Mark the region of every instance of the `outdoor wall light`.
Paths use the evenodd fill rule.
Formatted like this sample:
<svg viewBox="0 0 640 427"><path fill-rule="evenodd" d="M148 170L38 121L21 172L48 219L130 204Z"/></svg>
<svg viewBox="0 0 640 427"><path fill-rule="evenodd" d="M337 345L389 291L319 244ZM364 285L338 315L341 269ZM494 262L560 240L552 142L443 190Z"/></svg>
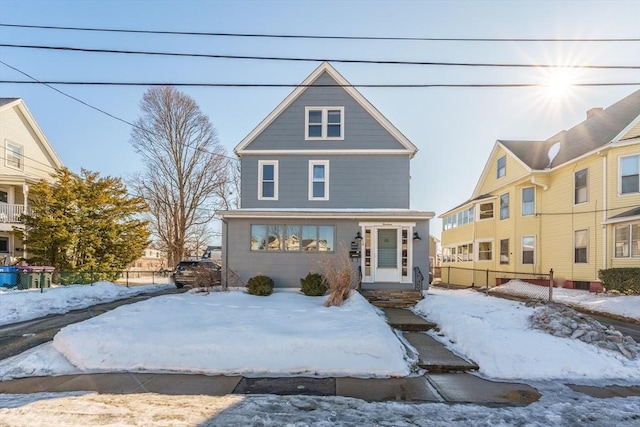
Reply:
<svg viewBox="0 0 640 427"><path fill-rule="evenodd" d="M355 236L354 239L357 243L359 243L361 242L363 238L362 239L361 233L362 232L358 231Z"/></svg>
<svg viewBox="0 0 640 427"><path fill-rule="evenodd" d="M413 240L422 240L417 231L413 233Z"/></svg>

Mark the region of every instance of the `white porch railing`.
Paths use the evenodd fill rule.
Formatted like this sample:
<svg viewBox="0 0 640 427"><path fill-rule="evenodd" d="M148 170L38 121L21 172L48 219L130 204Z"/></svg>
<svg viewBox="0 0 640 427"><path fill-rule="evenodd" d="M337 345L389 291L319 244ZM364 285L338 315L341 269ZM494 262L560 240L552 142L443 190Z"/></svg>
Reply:
<svg viewBox="0 0 640 427"><path fill-rule="evenodd" d="M21 223L20 219L20 215L25 214L25 209L23 205L9 204L0 204L0 223Z"/></svg>

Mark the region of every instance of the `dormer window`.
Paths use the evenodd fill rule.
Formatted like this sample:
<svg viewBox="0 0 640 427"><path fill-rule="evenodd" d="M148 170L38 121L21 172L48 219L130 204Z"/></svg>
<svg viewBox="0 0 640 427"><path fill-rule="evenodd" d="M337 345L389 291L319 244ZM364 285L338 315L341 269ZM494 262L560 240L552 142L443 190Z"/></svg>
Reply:
<svg viewBox="0 0 640 427"><path fill-rule="evenodd" d="M344 107L305 107L305 140L344 140Z"/></svg>

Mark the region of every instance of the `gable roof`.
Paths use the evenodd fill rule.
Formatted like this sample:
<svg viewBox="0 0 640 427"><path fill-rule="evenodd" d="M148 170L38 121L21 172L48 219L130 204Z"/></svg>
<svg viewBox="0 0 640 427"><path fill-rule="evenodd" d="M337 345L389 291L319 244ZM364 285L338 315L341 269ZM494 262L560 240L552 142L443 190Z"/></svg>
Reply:
<svg viewBox="0 0 640 427"><path fill-rule="evenodd" d="M336 85L340 86L382 126L386 130L410 153L412 157L417 153L418 148L412 143L358 91L330 64L324 61L297 87L264 119L234 148L234 152L240 156L257 136L264 130L311 85L324 73L328 74L336 83Z"/></svg>
<svg viewBox="0 0 640 427"><path fill-rule="evenodd" d="M54 149L28 109L22 98L0 98L0 112L16 107L22 114L25 118L42 145L44 151L51 160L53 164L56 168L62 168L63 164Z"/></svg>
<svg viewBox="0 0 640 427"><path fill-rule="evenodd" d="M500 141L504 147L510 151L532 170L540 170L557 167L599 148L620 138L626 129L640 118L640 89L607 108L594 113L584 121L570 129L559 133L544 141ZM556 142L560 144L558 153L550 163L547 154L549 150Z"/></svg>

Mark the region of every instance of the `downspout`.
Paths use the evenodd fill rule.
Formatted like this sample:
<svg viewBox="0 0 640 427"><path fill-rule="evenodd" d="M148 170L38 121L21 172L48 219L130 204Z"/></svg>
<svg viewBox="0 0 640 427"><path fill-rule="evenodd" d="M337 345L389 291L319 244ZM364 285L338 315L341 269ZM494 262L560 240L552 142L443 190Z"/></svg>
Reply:
<svg viewBox="0 0 640 427"><path fill-rule="evenodd" d="M223 266L224 270L225 278L223 289L228 289L228 232L228 222L224 217L221 218L224 228L224 242L223 247L224 255Z"/></svg>
<svg viewBox="0 0 640 427"><path fill-rule="evenodd" d="M607 236L607 224L606 226L607 216L608 203L607 196L607 154L597 153L602 156L603 164L602 168L603 170L603 209L602 230L603 234L602 249L602 268L603 270L607 268L607 262L608 256L607 251L608 247Z"/></svg>

